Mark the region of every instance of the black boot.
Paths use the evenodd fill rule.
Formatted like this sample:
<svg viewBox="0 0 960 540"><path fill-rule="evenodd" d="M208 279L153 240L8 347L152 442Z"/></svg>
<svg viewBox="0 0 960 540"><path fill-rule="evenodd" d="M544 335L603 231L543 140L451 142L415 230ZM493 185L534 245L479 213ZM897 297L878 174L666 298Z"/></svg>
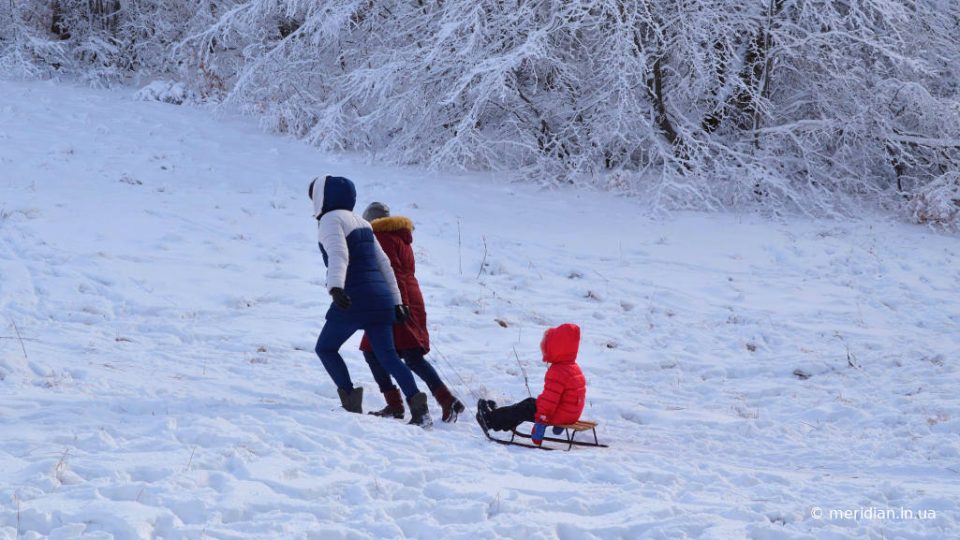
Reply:
<svg viewBox="0 0 960 540"><path fill-rule="evenodd" d="M485 432L489 430L489 417L490 409L488 400L479 399L477 403L477 412L475 416L478 423Z"/></svg>
<svg viewBox="0 0 960 540"><path fill-rule="evenodd" d="M350 391L346 391L342 389L338 389L338 394L344 409L350 412L357 413L362 413L362 405L363 387L357 387Z"/></svg>
<svg viewBox="0 0 960 540"><path fill-rule="evenodd" d="M418 425L425 429L431 428L433 424L429 412L427 404L427 397L425 393L420 392L410 397L407 401L409 405L412 417L409 424Z"/></svg>
<svg viewBox="0 0 960 540"><path fill-rule="evenodd" d="M397 419L403 419L404 417L405 411L402 398L399 390L395 388L383 393L386 400L386 405L382 410L370 412L369 414L382 417L391 417Z"/></svg>

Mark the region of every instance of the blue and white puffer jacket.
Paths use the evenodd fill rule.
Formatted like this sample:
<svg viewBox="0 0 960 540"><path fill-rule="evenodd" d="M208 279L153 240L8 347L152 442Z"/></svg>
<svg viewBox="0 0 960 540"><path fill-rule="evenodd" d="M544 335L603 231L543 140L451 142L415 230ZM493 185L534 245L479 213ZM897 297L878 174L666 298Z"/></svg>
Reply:
<svg viewBox="0 0 960 540"><path fill-rule="evenodd" d="M314 205L314 217L318 220L319 244L327 270L326 289L342 288L352 301L351 307L345 311L331 304L325 319L354 324L362 328L370 325L392 324L396 321L395 306L402 303L401 295L389 259L376 240L370 224L352 211L356 203L356 188L350 180L342 177L327 176L315 180L312 191L312 198Z"/></svg>

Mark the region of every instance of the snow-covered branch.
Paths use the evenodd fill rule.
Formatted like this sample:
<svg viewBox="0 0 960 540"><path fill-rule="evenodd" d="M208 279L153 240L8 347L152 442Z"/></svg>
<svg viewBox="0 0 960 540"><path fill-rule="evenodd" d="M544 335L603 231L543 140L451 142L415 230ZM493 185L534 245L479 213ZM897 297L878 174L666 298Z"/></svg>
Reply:
<svg viewBox="0 0 960 540"><path fill-rule="evenodd" d="M574 0L563 2L544 0L204 0L39 0L32 2L0 2L0 66L8 73L33 77L68 75L99 82L165 77L179 79L203 99L231 102L258 116L268 128L294 134L326 149L369 151L381 159L436 168L496 170L541 182L588 183L647 195L655 207L702 208L758 206L821 213L842 212L851 197L882 202L915 201L927 186L939 186L960 167L960 48L960 4L952 0L754 0Z"/></svg>

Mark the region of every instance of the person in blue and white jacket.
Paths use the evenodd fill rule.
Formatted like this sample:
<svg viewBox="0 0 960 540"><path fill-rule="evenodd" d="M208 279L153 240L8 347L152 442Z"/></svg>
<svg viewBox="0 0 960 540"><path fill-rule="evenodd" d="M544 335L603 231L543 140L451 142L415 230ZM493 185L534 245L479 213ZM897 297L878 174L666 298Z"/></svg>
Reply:
<svg viewBox="0 0 960 540"><path fill-rule="evenodd" d="M393 339L393 325L409 317L409 308L402 304L401 295L389 259L376 240L370 224L353 212L356 201L356 188L349 179L333 176L313 179L307 191L314 205L314 217L318 220L319 244L327 270L326 286L333 299L316 345L316 353L336 385L344 410L362 413L362 387L354 387L345 363L339 352L340 347L358 330L365 331L380 363L395 379L406 397L412 416L410 423L426 427L432 425L425 394L418 389L412 373L396 352Z"/></svg>

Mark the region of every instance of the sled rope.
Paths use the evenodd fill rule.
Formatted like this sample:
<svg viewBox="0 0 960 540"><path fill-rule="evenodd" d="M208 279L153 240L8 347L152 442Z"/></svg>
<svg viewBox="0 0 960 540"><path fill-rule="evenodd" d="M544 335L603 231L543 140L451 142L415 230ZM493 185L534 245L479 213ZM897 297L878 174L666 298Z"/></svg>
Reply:
<svg viewBox="0 0 960 540"><path fill-rule="evenodd" d="M433 350L440 357L442 361L456 376L459 381L462 388L466 389L473 398L473 403L480 399L480 395L469 386L459 372L448 359L445 354L437 348L435 343L430 345ZM444 380L450 380L446 373L442 373ZM464 404L467 410L472 412L472 408L468 405ZM445 369L441 369L441 371L446 371Z"/></svg>

